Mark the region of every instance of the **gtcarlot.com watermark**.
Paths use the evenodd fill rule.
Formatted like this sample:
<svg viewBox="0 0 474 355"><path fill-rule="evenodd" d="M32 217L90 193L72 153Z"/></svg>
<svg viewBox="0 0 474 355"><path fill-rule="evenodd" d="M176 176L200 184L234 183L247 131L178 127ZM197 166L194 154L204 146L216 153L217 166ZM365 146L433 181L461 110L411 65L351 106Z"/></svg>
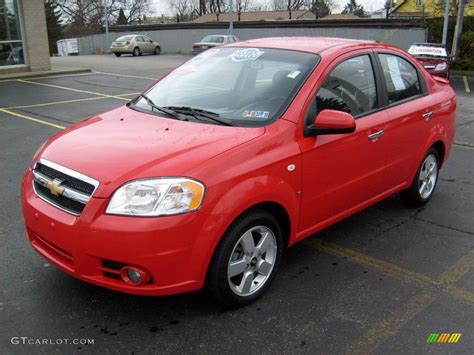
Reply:
<svg viewBox="0 0 474 355"><path fill-rule="evenodd" d="M23 336L16 337L12 337L10 342L14 345L93 345L95 340L86 338L55 338L57 339L49 338L34 338Z"/></svg>

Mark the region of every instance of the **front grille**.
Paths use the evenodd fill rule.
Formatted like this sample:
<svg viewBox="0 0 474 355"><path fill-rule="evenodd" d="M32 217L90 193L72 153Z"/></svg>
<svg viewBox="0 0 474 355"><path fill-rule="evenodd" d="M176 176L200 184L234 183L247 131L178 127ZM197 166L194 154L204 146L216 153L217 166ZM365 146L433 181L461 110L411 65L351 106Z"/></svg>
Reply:
<svg viewBox="0 0 474 355"><path fill-rule="evenodd" d="M67 198L63 196L56 196L51 193L49 189L41 185L34 181L35 190L37 194L53 204L58 206L65 210L74 214L81 214L85 206L85 205L77 201Z"/></svg>
<svg viewBox="0 0 474 355"><path fill-rule="evenodd" d="M84 209L98 185L97 181L72 170L46 160L40 159L36 164L33 173L33 186L37 195L47 202L65 211L76 215L80 215Z"/></svg>
<svg viewBox="0 0 474 355"><path fill-rule="evenodd" d="M35 170L41 173L51 179L51 180L58 179L63 181L61 185L70 187L76 190L84 193L90 195L92 194L95 188L93 185L81 180L61 172L41 163L38 162L36 166Z"/></svg>

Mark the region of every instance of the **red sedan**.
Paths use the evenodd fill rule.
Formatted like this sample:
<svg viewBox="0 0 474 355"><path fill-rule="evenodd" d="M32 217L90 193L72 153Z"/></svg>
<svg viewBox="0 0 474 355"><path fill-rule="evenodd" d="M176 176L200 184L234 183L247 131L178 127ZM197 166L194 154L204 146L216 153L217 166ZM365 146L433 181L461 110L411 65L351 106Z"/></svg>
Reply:
<svg viewBox="0 0 474 355"><path fill-rule="evenodd" d="M28 237L34 249L56 266L81 280L119 291L143 295L166 295L197 290L205 286L216 299L226 305L243 305L255 300L267 290L278 269L285 248L395 193L411 206L425 205L434 193L440 169L448 158L455 131L456 96L446 80L431 76L420 63L404 51L390 45L344 39L343 38L270 38L247 41L208 50L179 67L125 106L85 120L50 138L36 155L22 182L22 205Z"/></svg>

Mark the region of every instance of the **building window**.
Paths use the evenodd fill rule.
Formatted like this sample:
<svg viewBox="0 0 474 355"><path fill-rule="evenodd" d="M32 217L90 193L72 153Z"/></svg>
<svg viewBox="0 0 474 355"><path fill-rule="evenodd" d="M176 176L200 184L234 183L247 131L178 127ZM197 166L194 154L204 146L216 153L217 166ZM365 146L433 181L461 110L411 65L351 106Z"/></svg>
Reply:
<svg viewBox="0 0 474 355"><path fill-rule="evenodd" d="M4 66L21 65L25 64L23 45L20 22L17 0L0 0L0 67Z"/></svg>

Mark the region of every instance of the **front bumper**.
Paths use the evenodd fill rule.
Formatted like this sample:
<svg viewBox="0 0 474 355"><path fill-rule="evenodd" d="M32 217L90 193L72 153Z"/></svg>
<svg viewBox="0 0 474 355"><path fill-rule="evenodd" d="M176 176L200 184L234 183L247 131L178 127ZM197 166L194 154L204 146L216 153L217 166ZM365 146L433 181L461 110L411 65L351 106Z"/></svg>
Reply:
<svg viewBox="0 0 474 355"><path fill-rule="evenodd" d="M209 216L199 211L175 216L151 218L118 216L104 214L108 199L92 198L80 216L74 216L55 207L44 201L36 195L32 187L30 169L22 180L22 206L28 239L35 250L53 264L74 277L97 285L124 292L143 295L167 295L196 290L203 286L212 243L204 243L203 239L209 241L214 238L208 228L202 233ZM137 286L128 284L118 277L114 277L114 266L117 273L117 264L119 269L124 265L140 268L150 273L152 279L149 283Z"/></svg>

